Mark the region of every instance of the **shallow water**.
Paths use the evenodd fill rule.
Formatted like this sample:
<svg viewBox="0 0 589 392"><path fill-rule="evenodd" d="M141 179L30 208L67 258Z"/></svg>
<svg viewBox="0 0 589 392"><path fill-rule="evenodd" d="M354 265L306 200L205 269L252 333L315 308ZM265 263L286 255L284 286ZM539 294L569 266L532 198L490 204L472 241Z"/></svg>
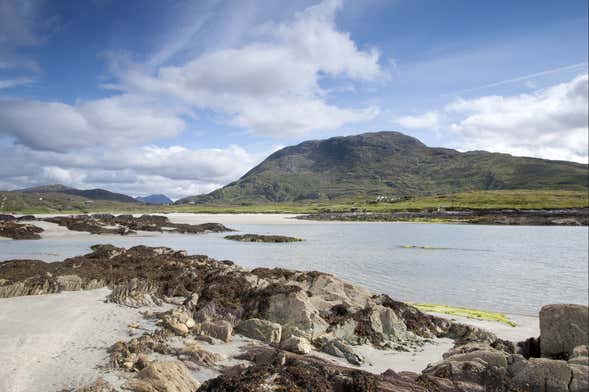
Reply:
<svg viewBox="0 0 589 392"><path fill-rule="evenodd" d="M223 239L224 234L186 235L167 233L125 237L115 236L77 235L26 241L0 241L0 260L24 258L52 261L87 253L91 244L108 243L126 247L135 245L164 246L186 250L194 254L205 254L215 258L232 260L245 267L278 267L329 272L350 281L390 295L398 300L438 303L500 311L513 314L536 315L541 306L548 303L588 303L588 227L572 227L475 226L469 225L391 223L299 223L287 224L234 224L228 226L249 233L290 235L305 238L304 242L283 244L241 243Z"/></svg>

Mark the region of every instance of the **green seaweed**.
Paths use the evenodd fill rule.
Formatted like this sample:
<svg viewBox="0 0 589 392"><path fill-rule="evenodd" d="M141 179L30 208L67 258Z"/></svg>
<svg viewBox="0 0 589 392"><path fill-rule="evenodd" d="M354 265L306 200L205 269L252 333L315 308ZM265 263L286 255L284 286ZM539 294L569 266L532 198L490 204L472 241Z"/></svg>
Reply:
<svg viewBox="0 0 589 392"><path fill-rule="evenodd" d="M439 313L473 319L499 322L514 327L518 325L502 313L485 311L460 307L454 307L446 305L419 303L412 303L411 305L424 312L433 313Z"/></svg>

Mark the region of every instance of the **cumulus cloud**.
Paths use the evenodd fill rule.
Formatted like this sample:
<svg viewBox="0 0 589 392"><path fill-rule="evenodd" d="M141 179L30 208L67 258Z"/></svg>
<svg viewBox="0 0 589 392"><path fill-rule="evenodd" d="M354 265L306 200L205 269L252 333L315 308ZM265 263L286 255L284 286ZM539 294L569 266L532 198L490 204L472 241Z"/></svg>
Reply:
<svg viewBox="0 0 589 392"><path fill-rule="evenodd" d="M398 123L408 128L435 129L434 125L439 124L445 135L454 140L451 146L463 150L484 150L509 153L520 156L530 156L550 159L588 162L588 74L582 74L567 82L527 94L508 96L484 96L472 99L455 99L438 112L429 112L419 116L408 116L397 119Z"/></svg>
<svg viewBox="0 0 589 392"><path fill-rule="evenodd" d="M60 183L70 186L82 188L101 187L134 195L143 195L156 192L163 192L174 198L209 192L226 183L236 179L265 157L267 153L259 154L251 154L239 146L230 146L224 149L189 149L181 146L161 147L156 146L124 147L106 151L90 148L65 152L42 151L34 150L24 146L0 148L0 154L3 158L3 165L0 165L0 188L11 189L50 183Z"/></svg>
<svg viewBox="0 0 589 392"><path fill-rule="evenodd" d="M119 53L108 53L113 79L103 81L113 95L102 99L86 100L80 99L73 103L4 97L0 97L0 155L4 159L0 169L0 188L15 188L52 182L85 188L98 186L133 194L165 192L174 198L206 192L238 178L267 155L254 155L237 145L219 149L192 149L180 146L163 147L151 144L160 140L174 138L188 128L189 117L198 115L199 111L214 112L216 120L245 129L252 133L280 137L300 136L317 130L336 129L347 124L371 120L380 112L378 107L341 107L330 102L330 90L322 88L322 78L350 83L382 82L388 79L380 64L380 55L375 48L359 48L348 33L338 30L334 19L342 3L337 0L325 0L281 22L266 23L249 29L248 40L235 45L209 49L196 55L192 53L180 63L169 63L201 26L188 30L178 45L158 51L143 63L132 62L133 56ZM17 56L15 48L37 45L43 40L37 32L44 28L38 21L42 3L28 2L0 1L0 22L10 19L9 24L0 24L0 68L27 67ZM0 88L15 86L16 79L0 80ZM10 56L2 56L2 45L10 40L10 46Z"/></svg>
<svg viewBox="0 0 589 392"><path fill-rule="evenodd" d="M115 64L115 69L120 70L121 88L142 94L160 94L173 97L197 108L212 109L227 115L229 123L236 124L258 134L280 136L300 135L314 130L333 129L345 124L370 120L378 114L378 107L342 108L329 104L326 100L326 92L319 87L321 75L364 81L386 80L386 75L379 65L379 53L374 49L360 50L347 33L338 31L334 21L336 12L341 5L339 1L327 0L296 15L292 20L277 24L272 23L261 26L258 30L259 35L256 41L235 49L224 49L205 53L181 65L161 67L151 73L143 66L128 66L121 71L121 64Z"/></svg>
<svg viewBox="0 0 589 392"><path fill-rule="evenodd" d="M18 143L40 150L67 151L73 149L99 145L114 146L122 144L136 144L150 141L156 138L176 136L185 128L184 121L174 113L155 103L140 97L124 95L80 103L72 106L64 103L27 100L0 99L0 135L12 136Z"/></svg>
<svg viewBox="0 0 589 392"><path fill-rule="evenodd" d="M399 117L394 121L405 128L412 129L426 129L435 130L439 128L440 124L440 115L438 111L430 111L420 115L410 116L405 116Z"/></svg>
<svg viewBox="0 0 589 392"><path fill-rule="evenodd" d="M533 93L507 97L497 96L488 96L469 100L459 99L449 104L446 109L450 113L459 115L464 117L450 125L450 129L464 140L466 148L478 148L546 158L587 162L588 150L588 75L578 75L573 80Z"/></svg>

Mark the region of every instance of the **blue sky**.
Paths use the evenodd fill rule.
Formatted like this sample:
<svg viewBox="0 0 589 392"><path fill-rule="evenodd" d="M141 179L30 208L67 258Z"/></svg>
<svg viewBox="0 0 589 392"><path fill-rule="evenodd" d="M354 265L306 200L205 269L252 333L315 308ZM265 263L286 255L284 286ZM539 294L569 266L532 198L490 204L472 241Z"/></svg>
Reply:
<svg viewBox="0 0 589 392"><path fill-rule="evenodd" d="M205 192L236 179L275 149L306 140L378 130L396 130L415 136L427 144L465 150L480 149L547 158L587 162L587 60L588 34L587 1L436 1L430 0L300 1L284 2L262 1L30 1L0 0L0 157L0 190L57 182L82 188L101 187L136 195L164 192L175 198Z"/></svg>

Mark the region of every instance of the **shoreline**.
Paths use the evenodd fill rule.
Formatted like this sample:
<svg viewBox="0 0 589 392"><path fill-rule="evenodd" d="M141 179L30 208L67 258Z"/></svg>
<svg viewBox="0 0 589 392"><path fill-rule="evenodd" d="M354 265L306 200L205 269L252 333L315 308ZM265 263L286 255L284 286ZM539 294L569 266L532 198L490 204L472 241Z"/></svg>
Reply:
<svg viewBox="0 0 589 392"><path fill-rule="evenodd" d="M331 375L374 385L405 385L420 386L421 380L443 384L454 376L443 369L463 360L467 370L475 357L482 359L478 366L491 367L474 372L498 371L487 358L501 359L502 366L537 366L530 357L536 348L541 318L510 315L517 325L421 312L417 308L328 274L272 268L245 269L227 260L220 260L163 247L118 248L111 245L94 246L91 253L55 263L25 260L0 265L0 357L7 365L0 368L0 389L15 392L78 390L102 380L115 390L152 390L150 386L185 380L192 386L185 391L231 391L246 385L299 386L299 374L306 374L304 385L341 385ZM512 375L508 380L494 379L504 383L527 383L536 376L526 376L521 382ZM487 381L469 379L475 390L479 390ZM553 305L559 309L570 305ZM574 312L583 312L577 305Z"/></svg>
<svg viewBox="0 0 589 392"><path fill-rule="evenodd" d="M139 336L142 332L155 330L155 324L141 315L142 311L163 311L170 308L166 305L135 308L104 302L105 297L112 291L108 287L93 290L65 291L60 293L4 298L0 298L0 357L5 366L0 367L0 390L10 392L58 391L63 389L80 387L101 378L117 388L129 380L128 375L109 369L107 348L116 342L134 336ZM314 350L310 354L339 366L349 366L375 374L379 374L387 370L421 372L427 365L443 360L442 354L453 348L454 342L449 339L435 339L415 351L400 352L379 350L367 345L356 346L356 351L366 357L366 364L359 366L349 365L345 360ZM440 317L483 328L504 339L516 341L539 334L538 317L526 317L526 323L508 330L501 323L492 321L486 322L431 313ZM234 365L241 362L230 359L257 341L237 335L231 344L211 344L204 342L199 343L204 349L221 354L226 358L219 363L225 365ZM201 382L219 375L218 371L202 369L194 372L195 377ZM520 316L509 316L521 320ZM139 328L129 328L130 324Z"/></svg>

